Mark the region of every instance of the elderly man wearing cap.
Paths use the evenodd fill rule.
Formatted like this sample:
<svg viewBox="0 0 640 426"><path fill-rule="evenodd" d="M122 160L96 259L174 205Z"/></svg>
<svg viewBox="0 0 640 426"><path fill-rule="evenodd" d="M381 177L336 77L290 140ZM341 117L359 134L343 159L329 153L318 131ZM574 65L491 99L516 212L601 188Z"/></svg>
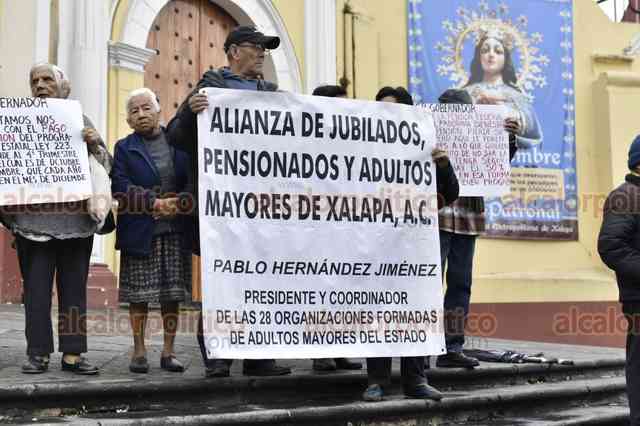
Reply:
<svg viewBox="0 0 640 426"><path fill-rule="evenodd" d="M640 280L640 136L637 136L630 147L628 157L628 166L630 173L626 175L624 182L610 193L604 205L604 217L598 240L598 251L604 263L615 272L619 291L619 298L622 305L622 310L628 322L626 349L626 379L631 418L630 425L640 426L640 288L638 284Z"/></svg>
<svg viewBox="0 0 640 426"><path fill-rule="evenodd" d="M189 153L195 185L192 197L196 199L198 191L197 146L198 141L196 115L208 107L207 95L197 93L204 88L220 88L261 91L277 91L277 85L261 79L266 51L278 48L281 39L274 36L266 36L252 27L241 26L234 29L227 37L224 46L229 65L220 69L207 71L198 83L196 88L189 94L168 125L168 131L176 147ZM205 365L207 377L229 377L229 370L232 360L208 359L205 346L203 332L203 320L201 313L199 323L198 340ZM243 366L243 375L272 376L290 374L291 369L277 365L273 359L245 360ZM194 253L200 254L198 218L197 210L195 213ZM197 201L192 204L197 207Z"/></svg>

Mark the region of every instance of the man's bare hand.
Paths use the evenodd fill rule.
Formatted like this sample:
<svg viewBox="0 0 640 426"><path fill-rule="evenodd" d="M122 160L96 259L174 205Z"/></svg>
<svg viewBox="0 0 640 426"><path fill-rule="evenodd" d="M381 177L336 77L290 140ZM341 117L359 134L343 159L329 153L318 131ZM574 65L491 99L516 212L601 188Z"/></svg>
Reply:
<svg viewBox="0 0 640 426"><path fill-rule="evenodd" d="M443 168L448 166L450 161L447 152L444 150L439 148L435 148L432 152L432 157L437 166Z"/></svg>
<svg viewBox="0 0 640 426"><path fill-rule="evenodd" d="M506 118L504 122L504 130L509 133L515 135L520 135L521 133L521 128L520 121L514 118Z"/></svg>
<svg viewBox="0 0 640 426"><path fill-rule="evenodd" d="M100 140L100 136L97 131L96 129L88 127L87 127L83 129L81 134L83 139L87 145L93 146L98 144Z"/></svg>
<svg viewBox="0 0 640 426"><path fill-rule="evenodd" d="M207 95L203 94L195 94L189 99L188 104L190 108L193 113L198 114L208 108L209 104Z"/></svg>

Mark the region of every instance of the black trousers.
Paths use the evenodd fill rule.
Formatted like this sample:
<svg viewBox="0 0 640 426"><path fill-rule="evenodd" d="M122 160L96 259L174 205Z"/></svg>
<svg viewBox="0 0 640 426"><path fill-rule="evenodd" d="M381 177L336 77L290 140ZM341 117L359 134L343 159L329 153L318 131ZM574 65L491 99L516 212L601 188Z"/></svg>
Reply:
<svg viewBox="0 0 640 426"><path fill-rule="evenodd" d="M424 357L401 357L401 373L403 388L408 391L421 384L428 383L424 371ZM376 358L367 358L367 365L368 381L369 385L377 384L383 386L389 386L391 383L391 378L392 358L388 357L380 357Z"/></svg>
<svg viewBox="0 0 640 426"><path fill-rule="evenodd" d="M51 306L53 282L55 274L58 302L58 350L63 353L78 354L87 352L86 319L87 280L93 241L93 237L62 240L53 239L45 242L36 242L17 235L16 240L19 263L24 282L25 332L27 343L27 354L31 356L45 356L54 352L52 323L51 318Z"/></svg>
<svg viewBox="0 0 640 426"><path fill-rule="evenodd" d="M630 426L640 426L640 302L623 303L623 310L628 322L628 327L626 347L626 377L627 389L630 411Z"/></svg>
<svg viewBox="0 0 640 426"><path fill-rule="evenodd" d="M234 361L230 359L212 359L208 358L204 339L203 322L203 315L201 310L199 318L197 337L198 342L205 367L212 367L216 361L221 361L230 366ZM262 360L244 360L242 365L246 368L258 369L262 367L267 368L271 368L276 361L272 359L266 359Z"/></svg>

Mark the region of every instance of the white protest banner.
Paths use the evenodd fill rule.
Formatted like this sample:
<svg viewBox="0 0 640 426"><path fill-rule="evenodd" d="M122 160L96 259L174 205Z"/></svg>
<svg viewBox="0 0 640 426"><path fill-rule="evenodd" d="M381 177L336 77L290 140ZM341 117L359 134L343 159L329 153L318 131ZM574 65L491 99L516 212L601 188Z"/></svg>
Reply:
<svg viewBox="0 0 640 426"><path fill-rule="evenodd" d="M76 101L48 98L0 98L0 205L23 205L80 201L89 198L92 193L88 161L87 147L81 136L83 120L80 104Z"/></svg>
<svg viewBox="0 0 640 426"><path fill-rule="evenodd" d="M510 178L511 172L509 154L509 144L508 135L504 130L504 107L493 105L434 104L421 105L427 114L432 114L436 130L437 145L448 152L460 184L460 196L483 196L488 197L501 196L510 193Z"/></svg>
<svg viewBox="0 0 640 426"><path fill-rule="evenodd" d="M198 116L199 209L202 262L204 329L209 355L214 358L302 358L388 356L415 356L444 353L435 165L430 156L436 140L432 120L418 109L396 104L347 100L289 94L205 88L211 106Z"/></svg>

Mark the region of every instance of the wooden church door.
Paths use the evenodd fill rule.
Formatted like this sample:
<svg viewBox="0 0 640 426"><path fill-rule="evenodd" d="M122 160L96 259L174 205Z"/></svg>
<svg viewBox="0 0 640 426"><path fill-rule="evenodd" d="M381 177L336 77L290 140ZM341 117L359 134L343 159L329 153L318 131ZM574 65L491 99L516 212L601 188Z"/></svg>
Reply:
<svg viewBox="0 0 640 426"><path fill-rule="evenodd" d="M158 52L145 67L144 85L157 93L161 107L161 118L164 124L168 123L185 97L195 86L204 72L210 69L218 68L227 64L223 46L228 33L239 24L227 13L209 0L172 0L166 4L155 19L148 36L147 47ZM201 300L200 258L194 255L192 265L192 291L194 300Z"/></svg>
<svg viewBox="0 0 640 426"><path fill-rule="evenodd" d="M227 63L223 48L224 42L229 32L238 24L230 15L209 0L172 0L166 4L156 18L148 35L147 48L155 50L159 53L146 65L144 83L158 95L162 109L162 118L166 124L172 118L180 104L197 83L205 71L223 66Z"/></svg>

